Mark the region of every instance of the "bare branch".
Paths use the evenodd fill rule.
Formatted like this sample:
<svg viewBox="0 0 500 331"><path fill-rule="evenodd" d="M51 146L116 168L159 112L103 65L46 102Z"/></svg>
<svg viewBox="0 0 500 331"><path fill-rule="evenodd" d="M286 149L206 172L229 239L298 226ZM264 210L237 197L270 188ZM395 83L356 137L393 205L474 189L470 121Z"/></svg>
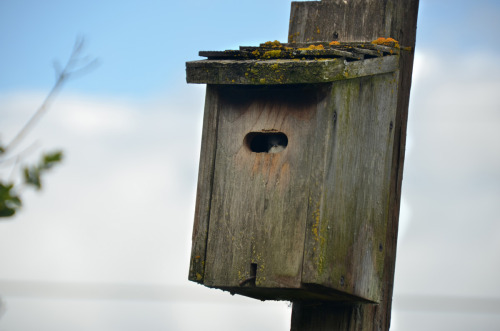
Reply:
<svg viewBox="0 0 500 331"><path fill-rule="evenodd" d="M60 66L57 62L54 65L57 77L56 82L41 105L20 131L4 149L3 156L4 156L14 148L27 134L47 111L54 98L68 79L85 73L95 68L98 63L96 59L91 60L87 57L81 57L81 53L84 48L84 38L80 36L77 37L71 54L66 64L62 70ZM84 62L83 66L78 64L83 62Z"/></svg>
<svg viewBox="0 0 500 331"><path fill-rule="evenodd" d="M53 63L53 65L55 73L56 79L60 76L62 72L62 68L60 62L56 60L54 60Z"/></svg>
<svg viewBox="0 0 500 331"><path fill-rule="evenodd" d="M63 158L63 151L58 151L42 154L42 157L38 163L22 167L23 179L22 183L15 183L14 174L23 158L34 149L33 145L23 151L12 153L12 152L27 134L47 111L57 94L67 80L76 76L87 72L95 67L98 61L87 56L82 56L82 52L84 47L84 41L83 37L77 37L72 51L68 60L64 66L61 66L59 62L54 61L53 65L55 70L56 80L52 88L41 105L8 145L4 145L0 143L0 166L4 168L12 167L8 181L6 183L0 175L0 218L7 217L12 217L22 205L22 201L20 195L26 186L30 186L38 190L42 188L41 176L55 165L61 162Z"/></svg>

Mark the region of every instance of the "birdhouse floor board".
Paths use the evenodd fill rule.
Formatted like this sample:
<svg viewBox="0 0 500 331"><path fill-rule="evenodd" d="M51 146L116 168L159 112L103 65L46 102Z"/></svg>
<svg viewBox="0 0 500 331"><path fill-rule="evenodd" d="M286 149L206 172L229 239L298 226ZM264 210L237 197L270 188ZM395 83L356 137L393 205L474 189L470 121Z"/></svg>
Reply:
<svg viewBox="0 0 500 331"><path fill-rule="evenodd" d="M279 287L273 288L265 287L257 288L249 286L239 287L213 287L234 294L242 295L260 300L303 301L319 301L351 303L363 303L374 304L375 302L330 289L326 287L315 285L304 284L302 288L298 289L278 288Z"/></svg>

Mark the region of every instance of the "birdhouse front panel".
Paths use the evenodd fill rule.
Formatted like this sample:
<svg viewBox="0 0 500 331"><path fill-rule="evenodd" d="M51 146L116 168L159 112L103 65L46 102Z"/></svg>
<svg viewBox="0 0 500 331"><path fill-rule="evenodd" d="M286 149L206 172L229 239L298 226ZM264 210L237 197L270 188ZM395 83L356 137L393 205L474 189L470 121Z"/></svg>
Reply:
<svg viewBox="0 0 500 331"><path fill-rule="evenodd" d="M379 57L374 50L363 49L363 55L353 54L346 60L344 51L329 50L325 60L280 60L276 59L234 60L217 59L192 63L187 69L191 82L208 83L204 123L190 274L190 279L208 286L260 299L305 300L309 299L378 302L381 296L385 238L390 194L390 177L393 151L398 72L397 52L383 47ZM214 53L218 57L227 54Z"/></svg>
<svg viewBox="0 0 500 331"><path fill-rule="evenodd" d="M316 163L315 146L319 139L318 135L325 130L328 122L322 121L326 116L318 116L318 110L327 94L325 87L305 86L285 87L281 86L267 87L246 87L222 86L217 89L219 104L217 134L217 146L211 203L204 283L209 286L220 287L238 287L247 280L249 285L266 288L300 288L308 207L307 193L311 184L311 172ZM276 139L280 145L273 146Z"/></svg>

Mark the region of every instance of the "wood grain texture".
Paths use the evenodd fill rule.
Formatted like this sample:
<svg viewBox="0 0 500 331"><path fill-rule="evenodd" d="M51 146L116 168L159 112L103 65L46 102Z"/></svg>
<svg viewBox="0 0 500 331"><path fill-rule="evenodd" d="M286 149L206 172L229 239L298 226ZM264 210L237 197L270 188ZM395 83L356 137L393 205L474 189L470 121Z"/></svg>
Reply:
<svg viewBox="0 0 500 331"><path fill-rule="evenodd" d="M316 158L323 163L313 175L315 179L310 185L309 208L307 234L305 245L303 275L302 282L306 284L315 284L345 292L377 303L381 299L384 256L383 248L387 222L390 191L390 174L394 136L393 125L395 119L398 73L393 73L340 82L332 85L331 98L327 105L334 114L334 120L325 117L330 123L324 133L326 139L317 139L316 144L320 143L324 145L324 151L316 150Z"/></svg>
<svg viewBox="0 0 500 331"><path fill-rule="evenodd" d="M399 213L409 99L413 61L413 52L406 52L401 54L399 66L398 90L395 120L393 126L394 136L390 170L390 191L385 241L382 248L385 253L382 278L382 294L379 304L336 305L325 302L316 302L296 301L293 305L291 330L388 330L390 326L391 309L395 262ZM375 0L333 0L318 2L293 2L292 6L289 35L289 42L301 42L315 40L369 41L381 37L392 37L399 41L400 45L413 49L415 45L416 25L419 1Z"/></svg>
<svg viewBox="0 0 500 331"><path fill-rule="evenodd" d="M200 161L206 165L200 167L200 184L198 193L196 233L192 240L206 241L206 256L203 243L193 245L192 277L206 285L262 299L313 299L376 302L380 299L383 258L380 248L384 243L390 180L389 172L391 159L398 73L394 72L325 84L283 85L261 87L247 86L209 85L206 108L210 110L203 137L208 155ZM246 142L246 135L258 132L280 132L288 137L288 145L281 153L253 153ZM246 282L252 275L252 265L257 266L254 282Z"/></svg>
<svg viewBox="0 0 500 331"><path fill-rule="evenodd" d="M249 277L252 263L257 264L256 286L276 288L300 288L300 283L304 242L307 199L302 192L307 191L313 158L312 150L307 147L314 144L314 137L311 133L317 129L317 100L322 92L313 88L271 89L239 89L232 87L220 87L221 99L213 193L207 255L205 284L214 287L237 286L243 280ZM250 132L283 132L288 138L288 146L283 152L273 154L252 152L245 144L245 136Z"/></svg>
<svg viewBox="0 0 500 331"><path fill-rule="evenodd" d="M216 142L218 115L218 91L211 86L207 86L206 95L201 146L196 203L192 239L191 259L188 279L199 283L203 283L205 266L207 238L209 229L209 218L211 202L211 195L205 193L212 191L216 146Z"/></svg>
<svg viewBox="0 0 500 331"><path fill-rule="evenodd" d="M339 40L343 42L360 42L371 41L381 37L391 37L399 41L401 46L415 46L411 42L413 32L404 27L412 25L416 27L416 16L418 8L418 2L415 7L415 0L407 1L385 0L331 0L327 1L303 2L292 2L291 11L288 43Z"/></svg>
<svg viewBox="0 0 500 331"><path fill-rule="evenodd" d="M358 61L348 62L344 58L313 60L293 60L289 59L265 60L210 60L194 61L186 63L187 83L218 84L245 85L262 85L301 84L306 83L310 84L330 82L361 77L390 72L397 70L399 57L395 55Z"/></svg>
<svg viewBox="0 0 500 331"><path fill-rule="evenodd" d="M291 330L385 330L389 328L407 116L413 52L403 51L401 55L349 62L337 59L323 61L307 60L299 65L280 60L199 61L188 64L188 82L208 83L190 271L189 279L202 284L261 299L294 300ZM393 0L362 0L292 3L291 43L341 38L345 41L369 41L381 36L397 38L402 46L414 46L418 0L411 0L406 4ZM283 132L288 138L288 146L279 153L254 153L244 141L248 133Z"/></svg>

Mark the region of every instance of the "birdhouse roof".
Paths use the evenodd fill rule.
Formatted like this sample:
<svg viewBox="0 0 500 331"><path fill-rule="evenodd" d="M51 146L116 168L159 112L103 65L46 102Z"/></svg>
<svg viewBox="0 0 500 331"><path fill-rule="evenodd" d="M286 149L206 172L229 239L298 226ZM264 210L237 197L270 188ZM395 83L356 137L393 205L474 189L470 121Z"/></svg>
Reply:
<svg viewBox="0 0 500 331"><path fill-rule="evenodd" d="M320 42L301 44L282 44L277 41L263 43L258 46L241 46L239 50L211 51L200 51L199 55L208 59L186 63L187 83L218 84L269 85L286 84L323 83L391 72L398 69L399 55L402 50L394 39L382 39L384 40L363 43L343 42Z"/></svg>

